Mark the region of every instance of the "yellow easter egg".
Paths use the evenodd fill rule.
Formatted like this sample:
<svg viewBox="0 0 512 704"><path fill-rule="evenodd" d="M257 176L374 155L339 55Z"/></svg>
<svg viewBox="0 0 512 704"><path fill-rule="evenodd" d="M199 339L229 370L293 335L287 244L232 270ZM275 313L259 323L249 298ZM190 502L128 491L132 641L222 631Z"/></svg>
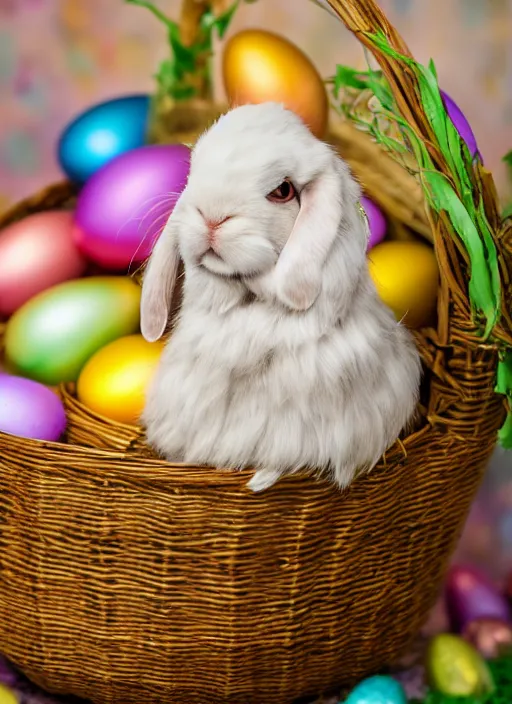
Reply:
<svg viewBox="0 0 512 704"><path fill-rule="evenodd" d="M77 395L79 400L89 408L99 414L116 421L128 424L137 424L143 409L147 387L155 371L163 349L163 342L148 343L141 335L136 334L120 338L102 348L91 357L80 374L77 385Z"/></svg>
<svg viewBox="0 0 512 704"><path fill-rule="evenodd" d="M439 280L439 270L433 248L420 242L387 241L378 245L369 252L368 259L370 273L381 299L390 307L398 320L403 320L410 328L418 329L431 323L435 313Z"/></svg>
<svg viewBox="0 0 512 704"><path fill-rule="evenodd" d="M0 704L18 704L18 699L14 693L6 686L0 683Z"/></svg>
<svg viewBox="0 0 512 704"><path fill-rule="evenodd" d="M270 101L280 102L300 116L318 138L322 138L325 134L328 116L328 102L326 90L320 74L307 56L295 45L279 35L263 30L249 29L237 33L226 44L223 55L222 69L225 89L231 106Z"/></svg>

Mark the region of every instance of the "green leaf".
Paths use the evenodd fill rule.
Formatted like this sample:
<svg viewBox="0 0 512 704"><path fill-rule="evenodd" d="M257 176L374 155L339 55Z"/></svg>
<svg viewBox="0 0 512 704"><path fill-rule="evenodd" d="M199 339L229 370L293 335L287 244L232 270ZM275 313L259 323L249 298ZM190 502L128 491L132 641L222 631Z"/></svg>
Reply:
<svg viewBox="0 0 512 704"><path fill-rule="evenodd" d="M488 268L484 245L474 222L456 193L446 180L443 175L436 171L423 173L423 177L429 185L433 206L437 212L446 211L455 230L465 246L471 261L471 272L469 284L469 292L470 298L477 310L484 313L486 319L485 336L487 338L497 322L498 312L497 302Z"/></svg>
<svg viewBox="0 0 512 704"><path fill-rule="evenodd" d="M216 31L219 38L222 39L227 31L230 25L234 15L240 4L240 0L236 0L227 10L214 20L213 26L212 28Z"/></svg>
<svg viewBox="0 0 512 704"><path fill-rule="evenodd" d="M496 387L495 388L496 392L505 395L512 395L512 350L507 350L500 361L498 367Z"/></svg>
<svg viewBox="0 0 512 704"><path fill-rule="evenodd" d="M176 23L169 18L158 8L154 4L148 0L125 0L126 3L134 5L148 9L152 14L164 24L168 27L174 26L177 27Z"/></svg>
<svg viewBox="0 0 512 704"><path fill-rule="evenodd" d="M511 150L503 157L502 161L512 167L512 150Z"/></svg>
<svg viewBox="0 0 512 704"><path fill-rule="evenodd" d="M434 62L432 58L431 58L429 62L429 70L435 77L437 81L438 79L437 69Z"/></svg>
<svg viewBox="0 0 512 704"><path fill-rule="evenodd" d="M179 73L193 72L196 65L196 56L194 50L182 44L179 37L179 32L171 31L169 34L169 42L174 56L174 60Z"/></svg>
<svg viewBox="0 0 512 704"><path fill-rule="evenodd" d="M350 67L342 65L337 65L335 75L332 80L334 85L335 97L338 97L340 90L345 87L360 90L365 90L368 86L367 74L362 73Z"/></svg>
<svg viewBox="0 0 512 704"><path fill-rule="evenodd" d="M501 447L508 450L512 450L512 410L509 410L506 420L503 426L500 430L498 434L498 439ZM509 399L509 404L512 404L512 399Z"/></svg>

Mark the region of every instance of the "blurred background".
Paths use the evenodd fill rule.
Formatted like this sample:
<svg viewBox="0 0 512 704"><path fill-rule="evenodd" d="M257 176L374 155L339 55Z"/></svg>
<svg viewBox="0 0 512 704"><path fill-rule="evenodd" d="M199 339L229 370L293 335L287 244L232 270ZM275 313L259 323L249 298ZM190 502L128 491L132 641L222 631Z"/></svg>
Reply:
<svg viewBox="0 0 512 704"><path fill-rule="evenodd" d="M119 0L0 0L0 209L61 177L55 155L57 137L70 119L95 102L132 92L152 90L157 64L168 52L163 28L146 10L125 4ZM472 124L484 161L494 174L504 203L512 197L512 186L501 158L512 148L512 0L381 0L380 4L407 41L414 55L424 63L434 57L441 85L461 107ZM336 62L362 68L367 64L360 46L341 24L333 22L326 12L305 0L260 0L241 6L230 31L235 32L245 26L268 28L285 34L308 53L325 77L333 74ZM492 576L499 578L512 569L512 454L497 453L461 540L457 558L484 566ZM172 16L178 18L179 0L156 0L156 4Z"/></svg>
<svg viewBox="0 0 512 704"><path fill-rule="evenodd" d="M92 103L129 92L146 91L152 89L152 76L167 49L163 27L144 9L127 5L119 0L0 0L0 203L16 200L60 177L54 153L57 136L70 119ZM473 128L485 162L496 176L503 200L512 197L512 187L501 159L512 146L512 0L381 0L380 4L407 41L416 58L426 63L432 56L437 64L441 86L452 96L466 114ZM336 62L363 68L366 60L360 46L341 24L333 22L322 9L305 0L259 0L241 7L230 30L234 32L244 26L256 26L281 32L301 46L313 59L324 76L333 74ZM178 17L179 0L155 0L171 16Z"/></svg>

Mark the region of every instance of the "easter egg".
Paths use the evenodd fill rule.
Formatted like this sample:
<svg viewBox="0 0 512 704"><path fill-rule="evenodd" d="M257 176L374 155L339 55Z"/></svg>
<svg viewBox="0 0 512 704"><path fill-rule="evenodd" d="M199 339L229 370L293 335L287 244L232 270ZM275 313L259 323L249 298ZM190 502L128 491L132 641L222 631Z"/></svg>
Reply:
<svg viewBox="0 0 512 704"><path fill-rule="evenodd" d="M19 704L18 697L8 687L3 684L0 684L0 704Z"/></svg>
<svg viewBox="0 0 512 704"><path fill-rule="evenodd" d="M189 169L190 150L182 144L145 146L122 155L110 162L91 177L79 195L76 208L74 237L79 248L93 261L107 269L126 270L131 264L143 261L149 256L155 240L162 230L180 194L185 187Z"/></svg>
<svg viewBox="0 0 512 704"><path fill-rule="evenodd" d="M506 599L486 576L473 567L458 565L452 567L449 572L445 584L445 591L446 605L452 630L458 632L466 628L469 622L483 617L500 619L510 623L512 616L511 610Z"/></svg>
<svg viewBox="0 0 512 704"><path fill-rule="evenodd" d="M386 219L382 211L376 203L366 196L362 196L360 201L368 219L368 223L370 231L370 235L367 248L370 249L381 242L385 238L387 227Z"/></svg>
<svg viewBox="0 0 512 704"><path fill-rule="evenodd" d="M129 277L91 277L64 283L36 296L19 309L7 322L5 334L5 351L6 361L16 372L49 385L76 380L85 362L99 349L118 337L137 332L139 327L140 287Z"/></svg>
<svg viewBox="0 0 512 704"><path fill-rule="evenodd" d="M440 92L448 115L459 133L460 137L464 140L472 157L476 155L478 151L477 142L471 127L468 121L459 107L447 93L441 90Z"/></svg>
<svg viewBox="0 0 512 704"><path fill-rule="evenodd" d="M482 696L493 691L494 685L491 673L486 663L474 647L458 636L451 634L439 634L431 639L427 652L426 661L426 670L429 683L433 689L445 695L456 697Z"/></svg>
<svg viewBox="0 0 512 704"><path fill-rule="evenodd" d="M263 30L249 29L240 32L231 37L226 44L223 55L222 66L224 85L229 102L232 106L270 101L281 103L287 108L299 115L317 137L322 138L326 131L328 116L328 100L324 84L320 75L308 57L296 46L280 35Z"/></svg>
<svg viewBox="0 0 512 704"><path fill-rule="evenodd" d="M52 391L45 386L35 381L6 374L0 374L0 431L27 438L50 441L57 441L63 433L66 425L66 417L63 405L59 397Z"/></svg>
<svg viewBox="0 0 512 704"><path fill-rule="evenodd" d="M79 377L77 385L77 396L82 403L97 413L122 423L137 424L144 406L146 390L154 373L163 349L163 342L148 343L141 335L132 335L120 338L107 345L94 354L85 365Z"/></svg>
<svg viewBox="0 0 512 704"><path fill-rule="evenodd" d="M58 146L58 160L63 170L70 180L80 183L85 182L99 169L118 155L139 147L145 144L150 102L149 95L131 95L100 103L92 107L73 120L65 129L60 138Z"/></svg>
<svg viewBox="0 0 512 704"><path fill-rule="evenodd" d="M497 618L487 617L481 617L469 622L465 627L462 634L465 640L472 644L486 660L490 660L512 652L512 624Z"/></svg>
<svg viewBox="0 0 512 704"><path fill-rule="evenodd" d="M434 250L429 246L420 242L389 241L379 244L370 251L368 256L369 270L381 299L391 308L398 320L402 320L411 328L417 329L430 323L435 312L439 277L439 272Z"/></svg>
<svg viewBox="0 0 512 704"><path fill-rule="evenodd" d="M86 261L75 244L72 237L73 217L72 212L62 211L48 211L31 215L3 229L0 233L0 316L9 316L18 308L35 295L56 284L82 275L86 267Z"/></svg>
<svg viewBox="0 0 512 704"><path fill-rule="evenodd" d="M377 675L366 679L361 682L353 689L345 700L343 704L407 704L407 700L405 692L401 684L389 676L381 675Z"/></svg>

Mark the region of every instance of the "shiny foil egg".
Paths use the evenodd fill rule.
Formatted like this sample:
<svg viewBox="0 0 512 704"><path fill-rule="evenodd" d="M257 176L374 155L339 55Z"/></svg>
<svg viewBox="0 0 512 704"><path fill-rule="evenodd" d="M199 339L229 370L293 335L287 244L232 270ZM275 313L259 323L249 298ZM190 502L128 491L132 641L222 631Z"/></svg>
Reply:
<svg viewBox="0 0 512 704"><path fill-rule="evenodd" d="M430 324L435 314L439 279L439 270L433 248L420 242L387 241L377 245L368 254L369 271L381 299L394 313L397 319L404 322L410 328L417 329Z"/></svg>
<svg viewBox="0 0 512 704"><path fill-rule="evenodd" d="M5 355L8 365L22 375L50 385L76 380L83 366L96 351L118 337L139 332L140 286L128 277L105 276L85 278L60 284L32 299L18 310L7 323L5 334Z"/></svg>
<svg viewBox="0 0 512 704"><path fill-rule="evenodd" d="M447 113L458 132L460 136L465 142L472 157L474 157L478 152L478 148L475 136L469 123L462 111L452 98L445 91L440 91L443 102Z"/></svg>
<svg viewBox="0 0 512 704"><path fill-rule="evenodd" d="M457 697L478 697L487 695L495 689L492 675L487 664L474 647L458 636L444 633L433 637L429 644L426 657L426 669L428 681L432 689L448 696Z"/></svg>
<svg viewBox="0 0 512 704"><path fill-rule="evenodd" d="M149 113L150 99L148 95L129 95L97 104L75 118L65 129L60 138L58 146L58 159L61 167L70 180L79 183L84 183L97 171L114 158L126 152L144 145L146 140L146 133Z"/></svg>
<svg viewBox="0 0 512 704"><path fill-rule="evenodd" d="M57 441L62 435L66 426L66 417L63 405L60 399L52 390L37 382L23 378L0 373L0 431L21 437L47 441Z"/></svg>
<svg viewBox="0 0 512 704"><path fill-rule="evenodd" d="M163 342L148 343L141 335L132 335L120 338L107 345L94 354L85 365L79 377L77 385L77 396L81 402L96 413L116 421L127 424L137 424L144 406L146 391L155 371L163 349Z"/></svg>
<svg viewBox="0 0 512 704"><path fill-rule="evenodd" d="M368 224L370 232L367 250L371 249L381 242L385 238L387 230L387 224L385 216L379 206L367 196L361 196L360 203L364 210L368 220Z"/></svg>
<svg viewBox="0 0 512 704"><path fill-rule="evenodd" d="M377 675L366 679L359 683L350 693L342 704L407 704L407 698L404 689L401 684L388 675Z"/></svg>
<svg viewBox="0 0 512 704"><path fill-rule="evenodd" d="M89 258L104 268L125 271L133 264L142 262L150 255L154 242L162 230L180 194L185 187L189 172L190 150L182 144L146 146L121 155L96 172L85 185L78 198L76 207L74 236L77 246Z"/></svg>
<svg viewBox="0 0 512 704"><path fill-rule="evenodd" d="M316 136L320 138L325 136L328 118L328 101L325 86L319 73L308 57L296 46L280 35L265 30L249 29L236 34L226 43L222 59L222 70L225 90L231 106L272 101L280 103L300 116Z"/></svg>
<svg viewBox="0 0 512 704"><path fill-rule="evenodd" d="M4 228L0 233L0 316L9 316L23 304L37 294L52 286L67 280L80 277L86 269L86 260L79 251L73 240L73 213L66 211L47 211L31 215Z"/></svg>

